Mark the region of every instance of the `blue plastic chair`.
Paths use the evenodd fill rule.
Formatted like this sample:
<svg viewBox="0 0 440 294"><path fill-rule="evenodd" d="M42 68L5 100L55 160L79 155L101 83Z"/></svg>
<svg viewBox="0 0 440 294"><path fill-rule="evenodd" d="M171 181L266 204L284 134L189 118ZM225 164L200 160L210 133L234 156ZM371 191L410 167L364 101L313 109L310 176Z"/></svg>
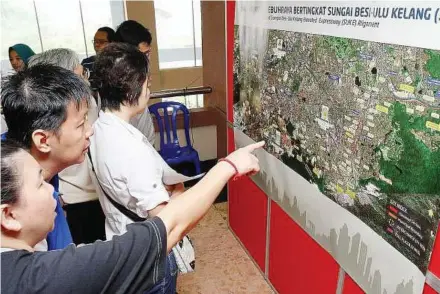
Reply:
<svg viewBox="0 0 440 294"><path fill-rule="evenodd" d="M171 167L186 162L193 162L195 169L197 175L201 173L200 162L198 153L192 146L189 131L189 112L185 105L178 102L170 101L168 102L160 102L150 106L149 109L150 113L155 116L159 127L160 139L160 150L159 152L162 157ZM183 112L184 123L184 127L186 142L186 146L181 146L177 134L177 123L176 118L179 111ZM172 110L171 114L167 111Z"/></svg>

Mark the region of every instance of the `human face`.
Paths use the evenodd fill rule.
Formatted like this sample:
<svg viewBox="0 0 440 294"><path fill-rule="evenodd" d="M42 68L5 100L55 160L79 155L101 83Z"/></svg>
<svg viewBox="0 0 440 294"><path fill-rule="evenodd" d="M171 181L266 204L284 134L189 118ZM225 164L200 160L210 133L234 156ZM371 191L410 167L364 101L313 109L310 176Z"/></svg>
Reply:
<svg viewBox="0 0 440 294"><path fill-rule="evenodd" d="M140 42L138 46L138 50L144 54L147 58L149 62L150 60L150 56L152 48L151 47L147 42ZM149 75L148 78L148 88L150 88L152 79L151 75ZM150 66L150 61L149 63L149 68ZM150 72L150 68L148 71Z"/></svg>
<svg viewBox="0 0 440 294"><path fill-rule="evenodd" d="M9 58L11 65L16 72L23 70L25 66L24 62L14 49L9 52Z"/></svg>
<svg viewBox="0 0 440 294"><path fill-rule="evenodd" d="M148 105L148 103L150 96L150 89L149 91L150 84L150 80L148 76L146 80L143 84L142 89L138 102L138 106L139 110L138 113L142 113Z"/></svg>
<svg viewBox="0 0 440 294"><path fill-rule="evenodd" d="M88 82L88 81L90 74L89 70L80 64L72 71L76 74L81 77L86 81Z"/></svg>
<svg viewBox="0 0 440 294"><path fill-rule="evenodd" d="M98 55L108 44L108 39L107 32L99 31L97 31L94 37L94 38L93 42L95 51Z"/></svg>
<svg viewBox="0 0 440 294"><path fill-rule="evenodd" d="M87 102L84 98L78 109L76 103L72 102L67 106L67 115L66 119L61 126L57 134L54 134L48 137L47 143L50 147L50 155L51 159L59 168L63 169L69 166L83 162L90 143L89 139L93 134L93 130L87 118L88 108Z"/></svg>
<svg viewBox="0 0 440 294"><path fill-rule="evenodd" d="M20 189L18 201L10 207L11 212L10 214L19 225L16 229L22 238L26 239L31 243L37 243L45 238L48 233L53 230L56 214L55 210L56 206L56 201L53 197L54 188L44 180L42 170L40 166L34 158L28 153L24 151L20 151L13 155L20 180Z"/></svg>
<svg viewBox="0 0 440 294"><path fill-rule="evenodd" d="M72 71L79 76L81 76L82 77L84 69L84 67L80 64Z"/></svg>
<svg viewBox="0 0 440 294"><path fill-rule="evenodd" d="M143 53L149 58L150 57L151 49L151 45L146 42L142 42L138 44L138 50Z"/></svg>

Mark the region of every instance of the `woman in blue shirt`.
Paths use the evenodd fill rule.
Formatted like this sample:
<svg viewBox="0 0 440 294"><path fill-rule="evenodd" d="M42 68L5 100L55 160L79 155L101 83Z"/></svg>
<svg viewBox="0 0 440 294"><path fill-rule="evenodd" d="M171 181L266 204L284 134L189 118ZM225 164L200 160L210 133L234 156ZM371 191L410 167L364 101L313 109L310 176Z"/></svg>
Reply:
<svg viewBox="0 0 440 294"><path fill-rule="evenodd" d="M55 211L57 214L54 221L54 229L50 232L49 232L45 241L47 242L47 250L53 250L62 249L66 247L73 242L69 227L62 207L62 203L60 202L58 189L59 187L59 182L58 175L56 175L51 179L50 183L54 188L53 196L56 201L56 206ZM43 243L39 243L38 250L44 250L46 246L44 240ZM7 133L1 134L1 141L5 141Z"/></svg>

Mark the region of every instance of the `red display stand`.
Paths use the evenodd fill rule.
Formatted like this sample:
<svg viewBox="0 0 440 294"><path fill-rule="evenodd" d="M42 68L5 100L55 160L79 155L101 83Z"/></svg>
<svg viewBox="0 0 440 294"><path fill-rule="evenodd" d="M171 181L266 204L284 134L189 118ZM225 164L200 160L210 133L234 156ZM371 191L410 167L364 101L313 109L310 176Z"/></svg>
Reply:
<svg viewBox="0 0 440 294"><path fill-rule="evenodd" d="M274 202L271 200L270 227L269 280L279 293L318 293L323 294L330 293L336 293L339 266L333 258L321 247Z"/></svg>
<svg viewBox="0 0 440 294"><path fill-rule="evenodd" d="M263 272L265 271L266 239L267 215L267 208L268 200L266 195L248 178L242 178L236 181L230 182L229 187L230 191L228 200L229 204L229 221L230 227L239 238L244 246Z"/></svg>
<svg viewBox="0 0 440 294"><path fill-rule="evenodd" d="M343 294L361 294L365 293L353 280L350 276L346 274L345 276L343 288Z"/></svg>
<svg viewBox="0 0 440 294"><path fill-rule="evenodd" d="M267 211L268 199L264 192L259 189L248 177L243 177L234 181L230 181L228 185L229 223L230 227L242 243L263 273L265 270L266 240L267 218ZM229 153L235 150L233 129L228 128L228 151Z"/></svg>
<svg viewBox="0 0 440 294"><path fill-rule="evenodd" d="M430 264L428 268L430 272L431 272L438 277L440 277L440 225L439 223L438 232L439 232L436 237L436 242L435 240L433 252L431 258Z"/></svg>
<svg viewBox="0 0 440 294"><path fill-rule="evenodd" d="M432 288L428 285L426 283L424 289L423 294L438 294L438 292L437 292Z"/></svg>
<svg viewBox="0 0 440 294"><path fill-rule="evenodd" d="M434 249L433 250L429 267L428 266L429 271L437 277L440 277L440 225L439 223L438 231L434 245ZM422 293L427 294L431 294L438 293L432 288L428 285L425 284L424 292Z"/></svg>

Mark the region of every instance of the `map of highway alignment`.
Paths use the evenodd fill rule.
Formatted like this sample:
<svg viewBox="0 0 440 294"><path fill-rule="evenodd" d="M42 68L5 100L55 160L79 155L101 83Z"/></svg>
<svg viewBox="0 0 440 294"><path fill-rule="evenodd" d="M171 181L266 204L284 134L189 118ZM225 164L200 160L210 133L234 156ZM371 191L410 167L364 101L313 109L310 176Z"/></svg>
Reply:
<svg viewBox="0 0 440 294"><path fill-rule="evenodd" d="M239 47L238 29L236 35L234 72L235 86L234 124L255 140L265 139L267 143L266 149L313 184L317 185L322 193L353 213L423 270L426 268L440 213L440 51L335 37L274 30L269 30L267 48L264 57L249 56L244 59Z"/></svg>

